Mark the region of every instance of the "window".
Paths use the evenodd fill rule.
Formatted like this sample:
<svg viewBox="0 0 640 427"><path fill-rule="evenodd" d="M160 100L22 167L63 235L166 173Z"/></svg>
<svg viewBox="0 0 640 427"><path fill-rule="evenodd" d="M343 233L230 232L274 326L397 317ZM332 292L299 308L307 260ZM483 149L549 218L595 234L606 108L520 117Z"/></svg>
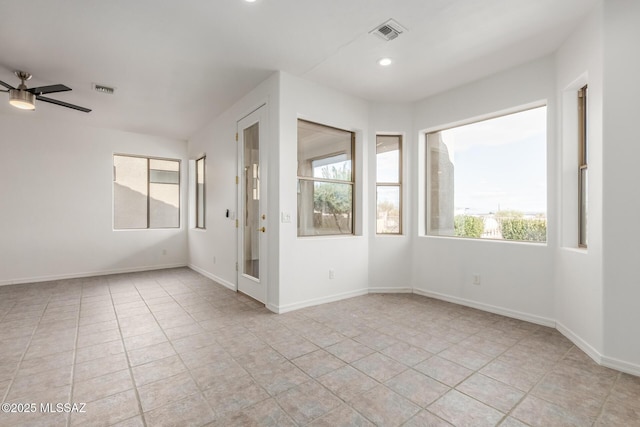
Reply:
<svg viewBox="0 0 640 427"><path fill-rule="evenodd" d="M195 179L196 183L195 188L195 210L196 214L195 223L196 228L205 229L205 161L206 157L204 156L196 160L196 168Z"/></svg>
<svg viewBox="0 0 640 427"><path fill-rule="evenodd" d="M176 228L180 227L180 160L150 158L121 155L114 155L114 229Z"/></svg>
<svg viewBox="0 0 640 427"><path fill-rule="evenodd" d="M579 247L587 248L587 214L588 206L587 202L588 186L588 175L587 171L588 155L587 128L587 86L583 86L578 92L578 136L579 150L578 173L578 197L579 201L578 205L579 215L578 221L579 227L579 235L578 241Z"/></svg>
<svg viewBox="0 0 640 427"><path fill-rule="evenodd" d="M354 133L298 119L298 236L353 234L353 219L354 213L353 204L354 182L353 164L354 142L355 138Z"/></svg>
<svg viewBox="0 0 640 427"><path fill-rule="evenodd" d="M381 234L402 234L402 228L401 220L402 210L402 137L398 135L378 135L376 138L376 172L377 176L376 193L376 233Z"/></svg>
<svg viewBox="0 0 640 427"><path fill-rule="evenodd" d="M546 106L519 112L426 134L426 230L428 235L540 242L546 242L547 237L546 202Z"/></svg>

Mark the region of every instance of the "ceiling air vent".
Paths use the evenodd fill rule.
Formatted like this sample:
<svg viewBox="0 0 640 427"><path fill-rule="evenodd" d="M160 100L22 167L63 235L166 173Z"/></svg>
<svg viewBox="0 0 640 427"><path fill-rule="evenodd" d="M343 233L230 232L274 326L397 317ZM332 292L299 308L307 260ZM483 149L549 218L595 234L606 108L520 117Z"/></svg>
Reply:
<svg viewBox="0 0 640 427"><path fill-rule="evenodd" d="M407 30L391 18L389 20L378 26L373 30L369 32L374 34L386 41L390 41L395 39L401 34Z"/></svg>
<svg viewBox="0 0 640 427"><path fill-rule="evenodd" d="M114 94L115 90L115 88L102 85L98 84L94 84L93 86L94 90L101 93L110 94Z"/></svg>

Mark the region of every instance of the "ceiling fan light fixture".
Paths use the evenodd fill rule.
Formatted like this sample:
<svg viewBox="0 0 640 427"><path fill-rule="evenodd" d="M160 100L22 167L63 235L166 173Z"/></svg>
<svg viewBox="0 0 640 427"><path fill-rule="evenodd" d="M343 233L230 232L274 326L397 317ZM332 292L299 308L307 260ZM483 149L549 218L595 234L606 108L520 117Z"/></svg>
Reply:
<svg viewBox="0 0 640 427"><path fill-rule="evenodd" d="M35 98L34 94L20 89L9 89L9 103L13 106L20 109L27 110L35 110Z"/></svg>

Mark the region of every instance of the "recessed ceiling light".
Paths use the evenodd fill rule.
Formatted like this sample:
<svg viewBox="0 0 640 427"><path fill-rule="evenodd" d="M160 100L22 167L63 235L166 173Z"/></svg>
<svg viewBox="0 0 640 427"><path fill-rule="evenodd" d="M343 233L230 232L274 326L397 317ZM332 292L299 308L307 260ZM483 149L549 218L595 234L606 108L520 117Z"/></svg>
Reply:
<svg viewBox="0 0 640 427"><path fill-rule="evenodd" d="M386 57L378 60L378 64L381 66L387 66L391 65L393 61L392 60L391 58L386 58Z"/></svg>
<svg viewBox="0 0 640 427"><path fill-rule="evenodd" d="M257 0L245 0L246 2L251 3L255 2Z"/></svg>

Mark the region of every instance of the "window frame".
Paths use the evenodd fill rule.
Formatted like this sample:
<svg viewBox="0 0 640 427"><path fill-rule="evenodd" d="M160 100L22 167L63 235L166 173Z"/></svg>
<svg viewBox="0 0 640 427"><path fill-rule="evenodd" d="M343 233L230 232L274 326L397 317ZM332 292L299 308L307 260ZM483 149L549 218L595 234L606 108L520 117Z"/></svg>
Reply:
<svg viewBox="0 0 640 427"><path fill-rule="evenodd" d="M434 234L433 229L430 223L431 216L430 209L431 196L430 191L431 177L429 177L429 172L430 152L428 140L429 135L469 125L475 124L516 114L545 107L547 111L545 123L546 130L545 139L545 150L548 154L549 145L548 136L549 123L548 118L548 112L549 104L545 101L538 101L483 115L440 126L432 127L421 131L421 140L424 145L423 158L424 164L422 180L424 187L424 200L422 204L424 227L421 231L423 236L430 238L443 238L468 239L484 241L523 244L544 245L548 245L549 240L548 219L548 205L545 214L545 219L547 226L545 241L523 240L517 240L501 238L483 237L471 237L442 234ZM547 180L546 193L548 199L549 184ZM548 161L545 159L545 170L548 170Z"/></svg>
<svg viewBox="0 0 640 427"><path fill-rule="evenodd" d="M300 122L348 133L350 134L350 144L351 154L350 158L351 166L351 181L323 178L319 178L312 176L301 176L297 174L297 180L298 194L300 191L302 181L316 183L316 182L325 183L331 183L351 186L351 214L350 233L305 234L301 235L299 225L297 228L297 238L315 238L345 236L353 236L357 234L355 229L356 223L355 219L356 215L356 164L355 160L356 146L356 132L300 118L295 122L298 129ZM331 152L326 154L307 159L312 163L315 161L335 157L345 152ZM295 144L298 149L299 142L298 137ZM297 219L299 224L300 218Z"/></svg>
<svg viewBox="0 0 640 427"><path fill-rule="evenodd" d="M578 103L578 198L578 247L586 249L588 245L587 214L588 212L587 198L588 182L588 85L585 85L577 91Z"/></svg>
<svg viewBox="0 0 640 427"><path fill-rule="evenodd" d="M206 155L203 155L195 160L195 224L195 228L201 230L206 230ZM199 175L198 172L198 164L201 160L202 162L202 218L200 218L200 191L198 180ZM200 219L202 220L202 226L200 226Z"/></svg>
<svg viewBox="0 0 640 427"><path fill-rule="evenodd" d="M116 184L116 174L115 157L126 157L144 159L146 160L146 222L146 227L124 228L115 228L115 193L112 186L113 197L112 198L112 226L114 231L158 230L163 230L180 229L182 226L182 176L182 160L173 158L149 156L132 154L113 153L112 157L113 175L113 184ZM176 184L166 184L169 185L178 185L178 224L174 227L151 227L151 198L150 194L151 184L151 169L150 164L152 160L178 162L178 169L177 173L178 181Z"/></svg>
<svg viewBox="0 0 640 427"><path fill-rule="evenodd" d="M376 201L375 216L376 220L375 225L375 234L382 236L387 235L394 236L403 235L403 227L404 223L403 218L403 204L404 200L403 193L403 152L404 154L403 145L403 134L376 134ZM378 187L398 187L399 196L398 231L396 232L378 232L377 222L378 214ZM378 178L377 157L378 153L378 146L377 142L379 137L397 137L399 146L398 151L398 182L396 183L379 181Z"/></svg>

